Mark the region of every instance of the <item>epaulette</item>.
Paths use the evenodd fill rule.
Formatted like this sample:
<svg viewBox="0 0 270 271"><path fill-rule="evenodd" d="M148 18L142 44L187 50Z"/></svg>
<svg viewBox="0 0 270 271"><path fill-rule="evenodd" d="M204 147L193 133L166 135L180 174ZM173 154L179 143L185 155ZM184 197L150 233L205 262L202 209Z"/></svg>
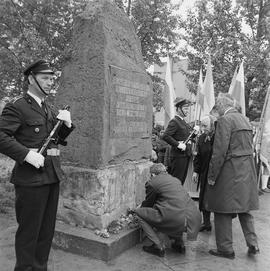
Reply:
<svg viewBox="0 0 270 271"><path fill-rule="evenodd" d="M11 99L10 102L10 103L14 103L19 100L23 98L23 96L19 95L21 96L17 96Z"/></svg>

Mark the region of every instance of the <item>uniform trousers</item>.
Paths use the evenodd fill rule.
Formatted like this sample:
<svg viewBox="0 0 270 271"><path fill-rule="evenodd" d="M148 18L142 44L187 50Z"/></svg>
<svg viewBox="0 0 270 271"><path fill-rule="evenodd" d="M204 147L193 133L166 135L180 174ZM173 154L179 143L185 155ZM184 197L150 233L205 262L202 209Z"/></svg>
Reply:
<svg viewBox="0 0 270 271"><path fill-rule="evenodd" d="M216 240L217 250L223 252L229 252L229 253L233 252L232 226L232 214L218 213L214 213L214 217L215 229ZM255 232L253 216L249 213L237 213L242 229L246 242L247 246L256 246L258 245L257 241L257 237Z"/></svg>
<svg viewBox="0 0 270 271"><path fill-rule="evenodd" d="M187 156L182 155L184 156L172 157L171 160L170 171L169 173L173 176L179 179L183 185L185 181L187 175L190 158L191 157Z"/></svg>
<svg viewBox="0 0 270 271"><path fill-rule="evenodd" d="M137 219L139 224L143 230L146 236L149 239L160 249L165 248L164 239L165 241L165 236L167 236L171 239L175 240L176 243L182 245L184 244L182 237L183 233L182 231L179 231L179 233L172 234L167 235L163 233L156 230L143 219L138 216L136 216Z"/></svg>
<svg viewBox="0 0 270 271"><path fill-rule="evenodd" d="M18 223L18 227L15 238L16 265L14 271L47 271L47 264L50 250L54 233L59 195L59 183L50 184L36 187L15 186L16 201L15 202L16 218Z"/></svg>

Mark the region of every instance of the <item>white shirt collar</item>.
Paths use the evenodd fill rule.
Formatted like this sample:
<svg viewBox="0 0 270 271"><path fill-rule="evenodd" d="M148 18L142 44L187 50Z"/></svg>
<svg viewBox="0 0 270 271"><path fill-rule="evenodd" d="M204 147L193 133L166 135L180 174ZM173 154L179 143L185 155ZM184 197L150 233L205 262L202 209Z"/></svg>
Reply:
<svg viewBox="0 0 270 271"><path fill-rule="evenodd" d="M38 104L41 108L41 106L42 100L37 96L32 93L28 91L27 90L27 94L33 98Z"/></svg>

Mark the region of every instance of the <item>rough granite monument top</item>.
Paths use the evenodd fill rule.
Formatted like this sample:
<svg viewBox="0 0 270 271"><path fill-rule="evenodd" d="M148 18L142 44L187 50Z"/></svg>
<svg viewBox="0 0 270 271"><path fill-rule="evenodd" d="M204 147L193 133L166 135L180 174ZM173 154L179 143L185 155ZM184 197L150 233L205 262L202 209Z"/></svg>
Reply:
<svg viewBox="0 0 270 271"><path fill-rule="evenodd" d="M74 123L77 127L69 142L69 148L64 149L64 156L66 164L86 167L97 168L126 161L134 161L149 157L151 153L152 105L152 83L145 70L142 57L140 43L136 35L132 24L125 13L108 0L94 0L89 2L84 12L79 15L75 22L72 44L67 51L68 58L64 67L61 79L61 86L57 98L57 104L70 104Z"/></svg>

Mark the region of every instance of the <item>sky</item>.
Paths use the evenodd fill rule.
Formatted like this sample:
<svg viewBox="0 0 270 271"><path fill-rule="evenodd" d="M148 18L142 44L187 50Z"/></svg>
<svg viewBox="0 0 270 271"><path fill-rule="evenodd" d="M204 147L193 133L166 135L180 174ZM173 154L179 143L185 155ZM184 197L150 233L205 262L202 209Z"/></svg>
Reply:
<svg viewBox="0 0 270 271"><path fill-rule="evenodd" d="M196 1L197 0L184 0L179 9L178 12L183 15L186 14L187 10L193 7ZM182 2L182 0L172 0L173 5L174 4L178 4Z"/></svg>

